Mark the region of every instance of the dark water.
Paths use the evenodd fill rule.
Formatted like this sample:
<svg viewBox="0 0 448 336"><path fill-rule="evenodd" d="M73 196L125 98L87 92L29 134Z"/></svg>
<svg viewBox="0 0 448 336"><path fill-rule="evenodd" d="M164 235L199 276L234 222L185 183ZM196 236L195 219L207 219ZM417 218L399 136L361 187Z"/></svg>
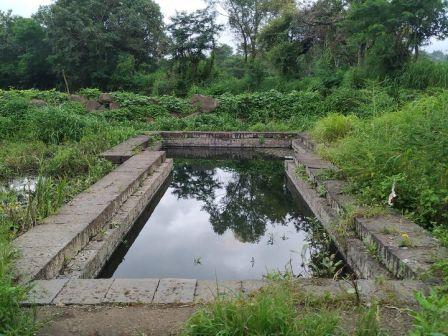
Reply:
<svg viewBox="0 0 448 336"><path fill-rule="evenodd" d="M322 247L314 241L308 218L310 214L306 208L299 208L298 203L286 186L282 160L201 160L195 159L181 160L175 159L175 167L166 192L159 195L160 199L151 204L102 272L101 277L126 278L165 277L207 279L259 279L269 271L291 271L297 275L311 276L310 263L314 262Z"/></svg>

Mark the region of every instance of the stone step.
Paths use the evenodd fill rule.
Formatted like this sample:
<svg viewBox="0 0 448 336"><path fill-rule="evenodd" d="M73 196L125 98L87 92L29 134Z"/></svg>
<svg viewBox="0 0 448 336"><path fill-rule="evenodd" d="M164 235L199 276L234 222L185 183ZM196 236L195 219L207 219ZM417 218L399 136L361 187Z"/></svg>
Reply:
<svg viewBox="0 0 448 336"><path fill-rule="evenodd" d="M151 152L143 151L127 161L76 197L69 203L61 207L57 214L50 216L21 236L14 240L13 245L18 251L20 256L16 263L16 279L22 283L37 279L50 279L56 276L65 262L75 256L80 250L86 246L91 237L95 236L100 230L112 217L115 212L140 185L143 180L165 161L165 152Z"/></svg>
<svg viewBox="0 0 448 336"><path fill-rule="evenodd" d="M173 165L173 160L167 159L149 176L144 180L139 188L127 199L101 231L99 235L90 240L86 247L77 254L64 268L61 274L57 278L83 278L85 279L97 277L99 273L139 217L145 210L149 204L153 202L157 196L161 197L168 187L166 182L172 171Z"/></svg>
<svg viewBox="0 0 448 336"><path fill-rule="evenodd" d="M297 168L297 164L293 160L285 162L286 174L289 182L292 183L292 190L298 192L305 201L316 217L320 222L348 264L359 278L371 279L377 277L391 278L391 275L366 248L361 240L353 232L340 233L337 225L340 217L336 211L331 207L326 199L319 196L315 188L312 187L309 182L302 180L296 172Z"/></svg>
<svg viewBox="0 0 448 336"><path fill-rule="evenodd" d="M126 304L179 305L208 302L212 302L218 297L225 296L231 298L254 293L269 285L270 282L261 280L225 281L186 279L75 279L41 280L33 282L34 286L27 300L21 304L25 306L36 305L83 305ZM311 299L328 299L342 297L347 299L356 298L357 291L362 302L373 302L397 304L415 304L414 291L428 291L428 286L421 282L413 281L401 281L385 280L381 282L370 280L357 280L352 284L343 280L319 279L298 279L293 280L295 292Z"/></svg>
<svg viewBox="0 0 448 336"><path fill-rule="evenodd" d="M136 137L131 138L104 152L100 156L112 162L117 164L121 164L140 151L147 147L150 137L145 135L141 135Z"/></svg>
<svg viewBox="0 0 448 336"><path fill-rule="evenodd" d="M448 249L444 248L430 233L392 209L385 208L384 214L366 218L358 216L354 220L354 229L356 233L365 244L375 247L375 254L392 274L397 278L412 279L425 279L430 282L439 281L429 274L435 262L444 258L448 258ZM302 141L294 141L293 146L296 162L304 166L309 180L315 185L319 195L325 198L333 210L340 215L344 214L347 210L355 206L355 198L346 192L348 185L347 181L337 180L327 176L328 170L337 171L337 167L319 157L308 149L313 146L304 147ZM306 141L311 142L308 138Z"/></svg>

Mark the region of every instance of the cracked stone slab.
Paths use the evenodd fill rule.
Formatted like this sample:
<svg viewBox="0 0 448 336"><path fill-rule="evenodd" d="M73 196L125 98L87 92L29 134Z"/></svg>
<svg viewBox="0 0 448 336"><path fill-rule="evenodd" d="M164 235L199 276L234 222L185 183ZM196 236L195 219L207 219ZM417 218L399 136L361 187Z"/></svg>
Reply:
<svg viewBox="0 0 448 336"><path fill-rule="evenodd" d="M153 303L160 304L190 303L194 302L194 297L197 280L189 279L171 279L161 279L157 290L154 297Z"/></svg>
<svg viewBox="0 0 448 336"><path fill-rule="evenodd" d="M21 304L28 305L49 305L54 299L62 289L69 279L54 279L52 280L39 280L32 283L32 287L33 286L28 295L28 298Z"/></svg>
<svg viewBox="0 0 448 336"><path fill-rule="evenodd" d="M90 305L103 303L107 293L114 280L112 279L73 279L68 282L53 301L54 304L59 305Z"/></svg>
<svg viewBox="0 0 448 336"><path fill-rule="evenodd" d="M159 279L115 279L106 296L104 302L107 303L152 303L155 293L159 284Z"/></svg>
<svg viewBox="0 0 448 336"><path fill-rule="evenodd" d="M234 297L241 294L242 288L242 281L222 281L204 280L200 280L197 284L196 292L195 297L195 301L212 302L218 297L227 296Z"/></svg>

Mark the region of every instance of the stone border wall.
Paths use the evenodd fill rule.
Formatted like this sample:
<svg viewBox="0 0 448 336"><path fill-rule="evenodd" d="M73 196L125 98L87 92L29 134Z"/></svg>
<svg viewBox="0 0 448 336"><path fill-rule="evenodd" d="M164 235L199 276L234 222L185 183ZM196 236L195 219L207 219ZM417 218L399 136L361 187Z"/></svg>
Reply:
<svg viewBox="0 0 448 336"><path fill-rule="evenodd" d="M384 213L367 217L363 216L364 209L355 206L355 199L345 192L348 186L347 182L332 178L332 171L338 171L336 167L314 154L315 146L308 135L300 135L292 144L295 154L295 169L299 168L303 169L307 180L306 187L302 182L301 191L312 188L315 194L309 202L313 204L320 198L326 205L329 212L333 212L334 216L322 216L322 211L316 210L318 218L335 226L339 219L350 212L354 214L352 219L354 223L351 228L345 244L349 250L358 244L352 243L350 236L353 231L357 239L362 241L362 246L357 246L353 252L359 253L362 249L368 247L368 252L374 259L379 260L384 267L395 277L401 279L420 279L432 283L440 282L440 279L431 274L432 267L437 260L448 258L448 249L444 248L430 233L392 209L385 209ZM300 179L297 173L294 179Z"/></svg>
<svg viewBox="0 0 448 336"><path fill-rule="evenodd" d="M163 146L168 147L235 147L258 148L290 148L292 140L297 137L297 133L269 132L159 132L158 135L162 137Z"/></svg>
<svg viewBox="0 0 448 336"><path fill-rule="evenodd" d="M17 261L15 269L17 279L22 282L41 279L51 279L57 276L63 267L90 243L91 239L103 231L105 225L113 219L115 215L130 198L136 192L141 189L142 185L148 176L152 176L163 164L166 158L164 152L152 152L144 151L131 158L77 196L70 202L61 207L55 215L50 216L24 234L14 240L13 245L20 255ZM172 164L165 167L171 172Z"/></svg>
<svg viewBox="0 0 448 336"><path fill-rule="evenodd" d="M416 278L427 281L420 276L427 273L436 259L448 257L447 251L426 231L393 212L384 215L367 218L356 216L353 229L341 234L337 228L337 223L353 203L353 198L344 193L346 182L325 178L329 170L338 169L314 154L315 146L307 134L270 132L153 132L146 135L132 138L102 154L104 158L121 165L114 171L79 195L56 214L15 240L14 244L22 255L17 264L17 271L23 281L42 279L34 282L35 287L25 304L93 304L126 303L175 304L210 300L221 294L220 288L224 288L223 293L247 292L265 286L263 281L227 281L223 282L171 279L78 279L85 277L94 277L141 212L143 205L150 201L161 187L171 171L172 162L165 159L165 152L156 152L163 147L218 148L290 149L294 149L294 161L285 161L286 173L293 188L301 194L310 208L321 222L349 264L360 277L371 278ZM427 289L426 285L418 281L385 281L387 289L370 280L357 280L360 291L366 298L390 295L412 302L413 290ZM323 281L319 279L303 280L300 281L304 288L311 288L313 293L336 287L346 293L348 289L337 282L315 285L313 281ZM414 244L410 246L402 246L399 239L401 233L405 233ZM94 239L106 227L106 238L99 241ZM160 141L148 146L152 136L161 137ZM114 218L120 220L118 227L111 225ZM68 274L59 273L64 266ZM376 247L374 251L366 247ZM438 279L428 279L432 282Z"/></svg>
<svg viewBox="0 0 448 336"><path fill-rule="evenodd" d="M77 279L69 280L65 279L36 281L34 288L27 299L22 304L26 306L37 305L111 305L122 304L126 305L139 304L162 305L180 305L209 302L218 297L235 297L239 295L247 295L258 291L270 283L262 280L222 281L187 279ZM296 279L297 290L313 299L337 297L350 298L356 300L356 290L359 294L359 299L366 303L373 302L397 305L415 305L414 291L428 291L428 286L416 281L386 281L379 283L372 280L357 280L354 285L347 282L328 279Z"/></svg>

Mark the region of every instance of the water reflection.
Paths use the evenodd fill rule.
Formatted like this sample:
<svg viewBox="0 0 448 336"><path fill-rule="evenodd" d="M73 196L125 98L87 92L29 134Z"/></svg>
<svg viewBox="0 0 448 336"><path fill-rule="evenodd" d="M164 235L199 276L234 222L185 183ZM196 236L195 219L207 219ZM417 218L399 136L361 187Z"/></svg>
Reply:
<svg viewBox="0 0 448 336"><path fill-rule="evenodd" d="M310 214L298 209L285 184L282 161L244 160L235 161L189 160L176 160L173 177L168 189L132 245L126 247L127 252L125 256L115 256L117 267L102 273L102 277L112 276L117 278L170 277L206 279L260 279L267 271L281 270L291 270L296 274L303 274L308 268L306 263L310 258L311 249L304 255L300 254L308 243L308 223L305 219Z"/></svg>

